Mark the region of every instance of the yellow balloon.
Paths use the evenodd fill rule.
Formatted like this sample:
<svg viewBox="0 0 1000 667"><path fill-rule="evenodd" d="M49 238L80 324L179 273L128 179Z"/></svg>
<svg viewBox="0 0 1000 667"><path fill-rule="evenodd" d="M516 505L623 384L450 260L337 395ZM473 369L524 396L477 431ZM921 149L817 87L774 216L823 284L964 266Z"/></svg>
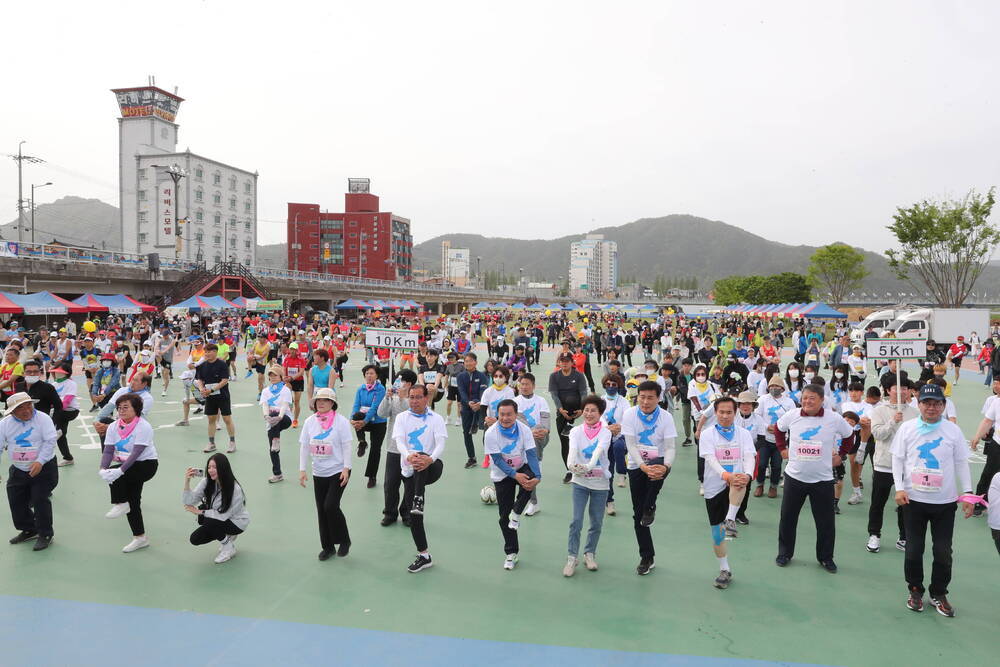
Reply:
<svg viewBox="0 0 1000 667"><path fill-rule="evenodd" d="M97 330L97 326L94 322L90 321L85 321L83 324L83 329L87 332L92 333Z"/></svg>
<svg viewBox="0 0 1000 667"><path fill-rule="evenodd" d="M586 314L585 311L581 310L579 312L579 316L582 317Z"/></svg>
<svg viewBox="0 0 1000 667"><path fill-rule="evenodd" d="M549 316L553 313L552 312L550 309L546 309L545 311L545 315L548 316Z"/></svg>
<svg viewBox="0 0 1000 667"><path fill-rule="evenodd" d="M589 323L589 318L585 317L583 319L583 323Z"/></svg>

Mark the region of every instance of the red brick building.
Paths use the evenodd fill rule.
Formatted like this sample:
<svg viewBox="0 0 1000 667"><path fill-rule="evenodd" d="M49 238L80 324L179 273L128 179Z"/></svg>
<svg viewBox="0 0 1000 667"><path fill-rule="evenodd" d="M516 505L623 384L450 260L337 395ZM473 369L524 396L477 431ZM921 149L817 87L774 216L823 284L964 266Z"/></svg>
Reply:
<svg viewBox="0 0 1000 667"><path fill-rule="evenodd" d="M348 191L345 195L344 213L321 212L318 204L288 203L288 269L378 279L408 281L412 279L412 239L409 220L389 212L379 211L379 198L369 192L369 179L349 179Z"/></svg>

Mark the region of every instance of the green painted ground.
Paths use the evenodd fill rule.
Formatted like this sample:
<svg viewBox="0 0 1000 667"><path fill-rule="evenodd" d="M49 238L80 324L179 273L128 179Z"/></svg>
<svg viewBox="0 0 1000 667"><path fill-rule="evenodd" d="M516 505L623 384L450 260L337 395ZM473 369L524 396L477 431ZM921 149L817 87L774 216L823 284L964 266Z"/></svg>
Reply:
<svg viewBox="0 0 1000 667"><path fill-rule="evenodd" d="M569 516L569 488L562 485L557 441L545 458L541 513L521 524L521 561L514 573L501 570L503 554L495 507L481 505L477 492L489 479L484 469L464 470L460 429L451 426L444 478L429 490L426 523L436 567L415 576L403 570L414 556L409 531L401 525L380 528L381 488L367 490L354 478L344 500L354 544L350 556L320 564L312 492L292 481L268 486L269 467L259 409L252 405L257 384L241 379L234 387L240 451L234 455L234 467L247 493L252 522L233 562L214 566L215 547L191 548L186 539L195 522L181 507L182 470L204 463L205 420L195 420L189 428L167 426L179 418L180 383L159 399L153 415L161 466L143 497L151 548L129 555L119 552L130 536L125 520L105 520L109 494L96 473L97 449L85 449L88 418L74 423L71 440L78 452L78 465L64 469L55 495L56 541L42 554L3 545L3 593L69 599L395 631L600 648L847 665L928 664L944 659L957 664L986 665L993 654L997 555L983 519L960 521L955 534L955 573L951 596L959 617L948 620L928 610L920 616L905 609L901 553L891 547L876 556L865 552L867 504L847 507L838 520L837 575L825 574L811 558L814 541L808 509L802 517L797 560L785 570L774 567L778 500L752 499L751 523L729 547L735 583L725 592L711 586L716 570L703 502L697 491L694 448L682 448L661 498L654 533L658 554L655 573L642 579L634 574L637 556L626 489L619 489L619 516L606 518L595 574L581 568L572 580L561 577ZM971 377L956 390L961 424L968 434L974 428L986 389ZM362 355L353 351L348 386L340 395L350 405ZM287 477L296 470L297 452L289 432L283 457Z"/></svg>

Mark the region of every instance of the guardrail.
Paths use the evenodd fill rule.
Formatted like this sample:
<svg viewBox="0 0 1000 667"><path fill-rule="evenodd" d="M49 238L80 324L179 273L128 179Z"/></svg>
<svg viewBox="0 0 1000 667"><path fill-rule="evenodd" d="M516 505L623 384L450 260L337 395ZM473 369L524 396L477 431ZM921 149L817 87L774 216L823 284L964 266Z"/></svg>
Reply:
<svg viewBox="0 0 1000 667"><path fill-rule="evenodd" d="M524 293L488 291L448 287L409 282L374 279L340 275L279 269L259 266L250 266L249 269L256 277L306 281L310 282L329 283L358 287L389 288L415 292L420 292L450 296L462 295L471 298L524 298Z"/></svg>
<svg viewBox="0 0 1000 667"><path fill-rule="evenodd" d="M27 243L9 243L3 246L2 256L90 264L100 264L148 268L148 255L53 244ZM160 269L191 270L201 265L197 262L160 257Z"/></svg>

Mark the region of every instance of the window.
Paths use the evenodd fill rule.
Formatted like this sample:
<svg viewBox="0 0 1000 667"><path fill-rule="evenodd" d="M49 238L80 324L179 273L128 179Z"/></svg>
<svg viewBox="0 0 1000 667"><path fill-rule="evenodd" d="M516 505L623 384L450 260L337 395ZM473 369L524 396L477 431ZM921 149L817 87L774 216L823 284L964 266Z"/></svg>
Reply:
<svg viewBox="0 0 1000 667"><path fill-rule="evenodd" d="M353 256L349 258L349 262L352 263L357 263L357 257Z"/></svg>
<svg viewBox="0 0 1000 667"><path fill-rule="evenodd" d="M350 238L357 238L358 234L355 232L350 232L349 235ZM352 247L354 247L353 245Z"/></svg>
<svg viewBox="0 0 1000 667"><path fill-rule="evenodd" d="M203 211L199 210L198 210L195 215L195 219L197 223L203 223Z"/></svg>
<svg viewBox="0 0 1000 667"><path fill-rule="evenodd" d="M249 250L251 247L251 242L248 238L246 241L245 239L244 245L245 249Z"/></svg>
<svg viewBox="0 0 1000 667"><path fill-rule="evenodd" d="M201 166L197 166L195 170L195 176L196 180L200 181L203 180L203 169Z"/></svg>
<svg viewBox="0 0 1000 667"><path fill-rule="evenodd" d="M250 213L252 209L252 205L250 200L246 200L244 204L244 209L245 213Z"/></svg>
<svg viewBox="0 0 1000 667"><path fill-rule="evenodd" d="M236 210L236 206L237 202L236 197L231 197L229 200L229 206L230 210Z"/></svg>
<svg viewBox="0 0 1000 667"><path fill-rule="evenodd" d="M213 185L217 186L221 184L221 173L217 172L216 171L213 175Z"/></svg>
<svg viewBox="0 0 1000 667"><path fill-rule="evenodd" d="M352 227L356 227L357 225L357 221L352 220L351 222L350 220L350 226Z"/></svg>
<svg viewBox="0 0 1000 667"><path fill-rule="evenodd" d="M229 222L230 226L234 228L234 230L237 222L237 221L235 217L230 217Z"/></svg>
<svg viewBox="0 0 1000 667"><path fill-rule="evenodd" d="M350 273L356 275L357 273L357 269L355 268L351 268L350 271Z"/></svg>
<svg viewBox="0 0 1000 667"><path fill-rule="evenodd" d="M351 250L357 250L357 245L355 244L351 244L350 247Z"/></svg>
<svg viewBox="0 0 1000 667"><path fill-rule="evenodd" d="M318 244L310 244L310 248L313 249L318 249Z"/></svg>
<svg viewBox="0 0 1000 667"><path fill-rule="evenodd" d="M137 195L139 201L145 201L146 199L146 191L144 190L138 190Z"/></svg>
<svg viewBox="0 0 1000 667"><path fill-rule="evenodd" d="M251 260L250 256L246 256L244 260L244 265L249 266L250 266Z"/></svg>
<svg viewBox="0 0 1000 667"><path fill-rule="evenodd" d="M218 245L220 244L222 239L220 234L216 233L213 238L213 243L214 245Z"/></svg>
<svg viewBox="0 0 1000 667"><path fill-rule="evenodd" d="M245 223L245 231L250 232L252 228L252 223L248 219Z"/></svg>
<svg viewBox="0 0 1000 667"><path fill-rule="evenodd" d="M221 224L221 214L216 213L214 216L213 222L214 226L220 226Z"/></svg>
<svg viewBox="0 0 1000 667"><path fill-rule="evenodd" d="M229 182L229 189L235 191L237 185L237 181L236 177L230 177Z"/></svg>
<svg viewBox="0 0 1000 667"><path fill-rule="evenodd" d="M221 194L217 192L213 194L213 204L217 206L221 206Z"/></svg>
<svg viewBox="0 0 1000 667"><path fill-rule="evenodd" d="M203 242L204 235L202 230L198 230L195 236L196 240L199 244Z"/></svg>
<svg viewBox="0 0 1000 667"><path fill-rule="evenodd" d="M252 182L250 181L245 182L244 191L247 195L252 193Z"/></svg>
<svg viewBox="0 0 1000 667"><path fill-rule="evenodd" d="M237 239L234 237L230 237L229 240L229 244L230 248L235 248Z"/></svg>
<svg viewBox="0 0 1000 667"><path fill-rule="evenodd" d="M147 212L141 210L138 214L138 222L140 223L144 223L148 222L147 216Z"/></svg>
<svg viewBox="0 0 1000 667"><path fill-rule="evenodd" d="M202 202L203 200L203 191L200 187L195 190L195 201L198 202Z"/></svg>
<svg viewBox="0 0 1000 667"><path fill-rule="evenodd" d="M217 253L214 256L214 262L217 264L221 262L221 254Z"/></svg>
<svg viewBox="0 0 1000 667"><path fill-rule="evenodd" d="M145 180L147 177L147 170L144 168L138 170L138 178L141 180Z"/></svg>

